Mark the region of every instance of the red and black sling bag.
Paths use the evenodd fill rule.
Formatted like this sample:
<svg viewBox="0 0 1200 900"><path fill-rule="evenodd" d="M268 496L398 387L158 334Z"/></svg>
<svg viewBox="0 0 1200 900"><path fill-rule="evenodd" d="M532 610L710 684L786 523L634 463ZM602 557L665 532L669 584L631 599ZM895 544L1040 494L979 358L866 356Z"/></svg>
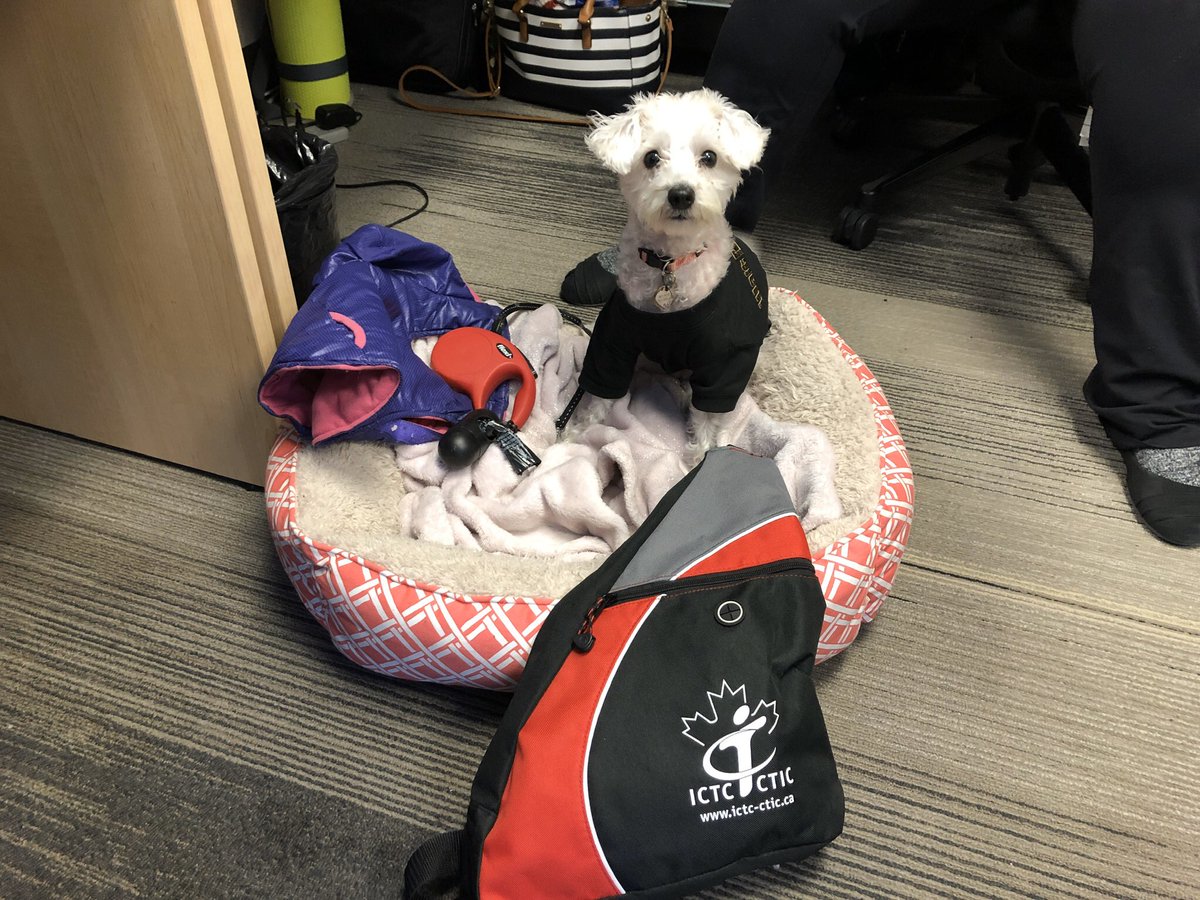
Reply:
<svg viewBox="0 0 1200 900"><path fill-rule="evenodd" d="M747 871L809 856L841 834L844 796L810 675L825 607L803 530L775 463L728 447L713 451L662 499L642 526L595 571L556 604L537 635L527 668L476 775L465 830L435 837L412 856L405 875L408 898L429 897L441 877L457 882L462 896L484 900L537 900L541 898L678 897Z"/></svg>

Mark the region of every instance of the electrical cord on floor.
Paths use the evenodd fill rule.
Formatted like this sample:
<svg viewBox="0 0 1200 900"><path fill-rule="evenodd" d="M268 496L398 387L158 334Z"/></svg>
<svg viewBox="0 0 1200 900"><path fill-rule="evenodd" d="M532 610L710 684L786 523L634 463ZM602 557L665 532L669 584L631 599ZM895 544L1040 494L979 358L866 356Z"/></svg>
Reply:
<svg viewBox="0 0 1200 900"><path fill-rule="evenodd" d="M425 189L419 185L410 181L395 179L386 179L377 181L349 184L337 184L336 188L347 189L354 189L390 186L400 186L414 189L423 199L422 205L417 209L387 224L386 227L392 227L412 219L427 209L429 205L429 196Z"/></svg>

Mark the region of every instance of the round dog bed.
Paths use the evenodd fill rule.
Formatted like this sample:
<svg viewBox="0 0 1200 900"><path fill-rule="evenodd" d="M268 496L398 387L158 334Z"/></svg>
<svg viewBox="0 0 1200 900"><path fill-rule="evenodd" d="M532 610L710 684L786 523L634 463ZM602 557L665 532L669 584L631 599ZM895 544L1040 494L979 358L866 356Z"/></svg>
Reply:
<svg viewBox="0 0 1200 900"><path fill-rule="evenodd" d="M594 568L600 560L572 563L447 547L389 534L387 523L407 488L388 445L348 442L313 448L289 430L282 432L271 453L267 469L266 502L272 536L283 565L307 609L330 634L338 651L362 667L396 678L504 690L515 687L543 618L562 595ZM866 365L815 310L792 292L771 289L772 326L748 391L763 411L778 421L807 423L825 429L837 454L835 484L843 515L812 530L808 536L827 605L817 662L846 650L887 597L907 543L913 508L913 481L906 450L883 391Z"/></svg>

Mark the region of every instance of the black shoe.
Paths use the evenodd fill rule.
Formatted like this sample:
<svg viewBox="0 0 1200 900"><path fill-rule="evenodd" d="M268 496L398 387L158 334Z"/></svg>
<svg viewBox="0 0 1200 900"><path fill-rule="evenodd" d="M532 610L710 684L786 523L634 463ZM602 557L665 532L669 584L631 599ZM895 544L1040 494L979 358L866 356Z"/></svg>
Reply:
<svg viewBox="0 0 1200 900"><path fill-rule="evenodd" d="M603 306L617 290L617 283L615 274L603 264L606 260L611 265L615 265L615 248L611 248L586 258L566 275L560 289L560 298L568 304L580 306Z"/></svg>
<svg viewBox="0 0 1200 900"><path fill-rule="evenodd" d="M735 195L726 207L725 216L731 227L737 232L752 233L757 225L765 205L765 180L761 169L755 168L746 173Z"/></svg>
<svg viewBox="0 0 1200 900"><path fill-rule="evenodd" d="M1183 547L1192 548L1200 547L1200 487L1188 485L1166 479L1143 468L1136 459L1136 451L1121 451L1127 470L1127 486L1134 508L1150 531L1166 542Z"/></svg>

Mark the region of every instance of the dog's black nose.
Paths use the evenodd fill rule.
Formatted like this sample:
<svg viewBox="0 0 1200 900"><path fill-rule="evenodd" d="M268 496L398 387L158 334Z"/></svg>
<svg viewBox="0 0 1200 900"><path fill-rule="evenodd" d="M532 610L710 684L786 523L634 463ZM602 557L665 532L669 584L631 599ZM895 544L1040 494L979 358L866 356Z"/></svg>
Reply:
<svg viewBox="0 0 1200 900"><path fill-rule="evenodd" d="M667 199L670 206L673 210L681 211L689 209L693 204L695 200L695 195L694 191L690 186L684 185L677 185L670 188L667 195Z"/></svg>

